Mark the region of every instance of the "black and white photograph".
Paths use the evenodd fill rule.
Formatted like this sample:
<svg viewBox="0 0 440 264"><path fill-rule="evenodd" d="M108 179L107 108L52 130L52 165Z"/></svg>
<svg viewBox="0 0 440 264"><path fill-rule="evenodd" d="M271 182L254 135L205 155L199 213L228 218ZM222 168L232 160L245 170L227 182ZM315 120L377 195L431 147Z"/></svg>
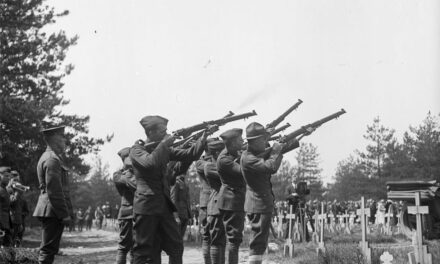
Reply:
<svg viewBox="0 0 440 264"><path fill-rule="evenodd" d="M0 264L93 264L97 263L136 264L431 264L440 263L440 0L240 0L236 1L188 0L0 0Z"/></svg>

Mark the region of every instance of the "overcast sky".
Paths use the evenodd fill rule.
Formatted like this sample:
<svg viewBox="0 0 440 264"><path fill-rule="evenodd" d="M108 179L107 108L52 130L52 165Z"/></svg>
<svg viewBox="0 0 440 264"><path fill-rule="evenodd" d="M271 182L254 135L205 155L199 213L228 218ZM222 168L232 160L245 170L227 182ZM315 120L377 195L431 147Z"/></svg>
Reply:
<svg viewBox="0 0 440 264"><path fill-rule="evenodd" d="M344 108L348 112L337 120L325 125L303 141L317 145L321 158L324 180L328 181L334 173L338 162L346 158L356 149L363 149L366 143L362 136L375 117L380 116L384 125L396 129L399 139L409 125L419 125L429 111L440 113L440 0L331 0L237 1L179 1L49 0L49 4L60 10L70 10L69 16L59 19L54 28L65 30L68 35L79 34L78 44L70 49L66 61L75 64L75 70L65 80L65 96L72 101L64 110L68 113L91 115L90 130L92 136L103 137L114 132L114 140L105 146L100 154L113 171L121 165L116 153L121 148L132 145L135 140L145 137L138 121L145 115L157 114L168 118L170 131L203 121L219 118L230 110L238 114L256 109L258 116L246 121L238 121L222 128L244 127L253 120L266 125L300 98L305 102L285 120L296 128ZM295 151L285 157L294 164Z"/></svg>

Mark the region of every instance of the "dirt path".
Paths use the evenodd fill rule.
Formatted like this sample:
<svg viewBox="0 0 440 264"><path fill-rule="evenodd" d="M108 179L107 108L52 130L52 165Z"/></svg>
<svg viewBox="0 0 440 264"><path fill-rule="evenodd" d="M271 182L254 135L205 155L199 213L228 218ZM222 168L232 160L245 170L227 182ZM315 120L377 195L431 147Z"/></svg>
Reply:
<svg viewBox="0 0 440 264"><path fill-rule="evenodd" d="M64 232L61 245L61 255L56 256L56 263L65 264L78 264L111 263L115 262L117 246L118 233L114 231L99 230L93 229L91 231L75 232ZM186 245L183 258L183 263L194 264L204 264L201 249L201 248L196 245ZM29 248L36 248L39 246L40 236L39 229L28 230L23 246ZM244 248L240 250L240 263L247 263L248 250ZM163 252L162 257L162 263L168 263L168 258ZM275 262L267 262L271 264Z"/></svg>

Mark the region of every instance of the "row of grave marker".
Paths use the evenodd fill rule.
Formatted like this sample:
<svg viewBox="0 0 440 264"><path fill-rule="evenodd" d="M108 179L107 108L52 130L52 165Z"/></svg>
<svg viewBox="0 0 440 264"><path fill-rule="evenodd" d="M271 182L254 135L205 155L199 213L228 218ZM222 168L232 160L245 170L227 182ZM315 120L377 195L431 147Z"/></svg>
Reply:
<svg viewBox="0 0 440 264"><path fill-rule="evenodd" d="M428 206L420 206L420 192L415 192L415 206L408 206L408 213L416 216L416 230L413 241L414 252L408 253L409 263L412 264L432 264L432 255L427 252L427 246L423 245L422 226L422 215L430 213ZM330 223L327 222L328 215L324 211L324 202L321 205L321 213L319 214L315 211L315 231L312 235L312 240L318 244L317 250L318 254L325 251L324 236L325 226L328 232L333 232L337 229L333 219L330 215ZM366 238L369 233L368 218L370 215L370 209L365 207L364 196L361 199L361 208L356 211L361 220L362 238L359 245L366 259L367 263L371 263L371 249L369 246ZM293 243L294 240L300 241L302 239L296 239L297 234L299 236L297 220L294 225L292 222L296 217L292 212L292 207L290 211L286 218L288 220L289 230L293 230L288 235L284 247L284 254L287 256L293 257L294 246ZM380 260L387 264L392 263L393 257L386 250L380 258ZM386 233L390 235L392 234L389 218L382 232ZM345 227L344 232L351 233L349 220L348 219L344 225ZM400 221L397 225L397 230L400 231ZM319 237L317 233L318 225L320 230ZM278 224L282 226L282 221L279 220ZM342 217L347 217L347 213L340 218L342 221ZM338 222L343 223L343 221Z"/></svg>

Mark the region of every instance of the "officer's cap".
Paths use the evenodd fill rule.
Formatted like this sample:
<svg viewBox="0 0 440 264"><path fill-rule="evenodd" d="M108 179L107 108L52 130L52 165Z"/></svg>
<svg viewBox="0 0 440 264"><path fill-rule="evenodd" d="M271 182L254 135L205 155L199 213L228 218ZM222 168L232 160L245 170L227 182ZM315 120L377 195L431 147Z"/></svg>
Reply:
<svg viewBox="0 0 440 264"><path fill-rule="evenodd" d="M218 139L216 140L212 140L207 143L208 150L212 152L216 151L220 151L220 150L224 149L224 144L222 140L218 140Z"/></svg>
<svg viewBox="0 0 440 264"><path fill-rule="evenodd" d="M42 129L41 131L45 137L52 136L58 134L64 134L65 126L56 126L58 127L53 127Z"/></svg>
<svg viewBox="0 0 440 264"><path fill-rule="evenodd" d="M222 133L220 136L223 140L224 141L226 141L231 140L238 137L242 135L243 130L238 128L235 128L228 130Z"/></svg>
<svg viewBox="0 0 440 264"><path fill-rule="evenodd" d="M254 139L265 136L266 137L269 135L263 125L260 124L256 122L253 122L247 126L246 131L246 138L247 140Z"/></svg>
<svg viewBox="0 0 440 264"><path fill-rule="evenodd" d="M130 148L131 147L126 147L122 149L117 153L119 155L122 160L123 160L127 157L129 156Z"/></svg>
<svg viewBox="0 0 440 264"><path fill-rule="evenodd" d="M144 116L140 121L140 123L145 130L148 131L156 127L157 125L162 124L167 125L168 121L167 119L160 116Z"/></svg>

